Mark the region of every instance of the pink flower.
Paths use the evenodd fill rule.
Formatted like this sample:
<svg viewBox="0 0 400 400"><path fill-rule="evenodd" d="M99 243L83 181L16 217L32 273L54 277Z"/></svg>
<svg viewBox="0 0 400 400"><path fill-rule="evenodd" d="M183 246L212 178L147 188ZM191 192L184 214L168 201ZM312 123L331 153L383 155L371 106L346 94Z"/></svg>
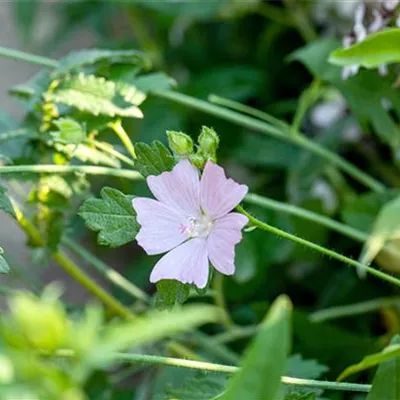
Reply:
<svg viewBox="0 0 400 400"><path fill-rule="evenodd" d="M248 217L231 211L242 201L248 190L247 186L238 184L231 179L227 179L223 169L209 160L200 179L198 170L187 160L181 160L171 172L165 172L158 176L147 177L148 186L157 200L145 198L135 198L132 203L137 215L137 220L141 227L136 239L149 256L169 252L156 263L149 280L153 283L163 279L173 279L185 283L193 283L200 288L204 288L208 283L209 261L219 272L231 276L234 272L235 245L242 239L241 229L248 223Z"/></svg>

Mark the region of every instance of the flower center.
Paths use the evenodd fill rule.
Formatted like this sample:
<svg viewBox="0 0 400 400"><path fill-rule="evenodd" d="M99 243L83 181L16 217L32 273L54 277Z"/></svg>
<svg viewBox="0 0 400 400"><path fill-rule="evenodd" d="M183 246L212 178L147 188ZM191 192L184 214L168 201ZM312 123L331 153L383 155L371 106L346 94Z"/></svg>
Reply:
<svg viewBox="0 0 400 400"><path fill-rule="evenodd" d="M188 233L191 238L200 237L208 237L214 224L214 221L204 214L197 218L190 218L188 222L189 222L187 226L184 229L185 232Z"/></svg>

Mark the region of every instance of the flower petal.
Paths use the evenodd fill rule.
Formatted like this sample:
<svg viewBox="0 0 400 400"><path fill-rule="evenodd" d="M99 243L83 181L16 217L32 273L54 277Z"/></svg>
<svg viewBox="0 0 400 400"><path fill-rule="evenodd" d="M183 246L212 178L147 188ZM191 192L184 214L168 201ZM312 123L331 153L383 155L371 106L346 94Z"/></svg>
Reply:
<svg viewBox="0 0 400 400"><path fill-rule="evenodd" d="M198 170L187 160L182 160L169 172L165 172L157 176L151 176L147 178L147 182L150 189L153 194L159 201L180 211L189 217L195 217L199 215L200 209L200 193L199 175Z"/></svg>
<svg viewBox="0 0 400 400"><path fill-rule="evenodd" d="M245 185L241 185L235 182L231 179L226 178L224 170L219 166L209 161L208 161L205 167L200 184L200 190L201 204L202 208L206 214L213 218L218 218L225 215L236 207L242 200L248 191L248 187Z"/></svg>
<svg viewBox="0 0 400 400"><path fill-rule="evenodd" d="M232 275L235 270L234 260L235 256L235 245L241 241L242 237L241 231L248 221L247 217L238 213L229 213L229 214L217 220L207 240L207 246L210 262L218 271L226 275Z"/></svg>
<svg viewBox="0 0 400 400"><path fill-rule="evenodd" d="M207 244L205 239L199 239L192 239L177 247L162 257L155 266L151 274L150 279L153 283L163 279L174 279L186 284L194 283L199 288L204 288L207 284L208 280L209 266L207 251Z"/></svg>
<svg viewBox="0 0 400 400"><path fill-rule="evenodd" d="M131 202L137 214L137 222L142 226L136 238L138 243L149 255L160 254L168 251L179 245L189 238L185 230L186 218L172 208L156 200L144 198L136 198Z"/></svg>

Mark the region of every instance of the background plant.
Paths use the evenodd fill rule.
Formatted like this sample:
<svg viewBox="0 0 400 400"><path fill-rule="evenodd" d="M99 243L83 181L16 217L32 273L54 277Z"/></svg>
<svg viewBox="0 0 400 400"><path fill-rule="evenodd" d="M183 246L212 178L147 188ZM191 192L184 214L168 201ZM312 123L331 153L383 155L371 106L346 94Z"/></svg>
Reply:
<svg viewBox="0 0 400 400"><path fill-rule="evenodd" d="M0 194L0 205L26 232L33 259L29 277L20 275L5 247L0 266L8 275L3 281L6 294L23 278L29 291L42 292L44 284L31 278L52 261L61 266L106 307L104 319L97 307L84 313L46 293L38 300L26 294L12 298L10 312L2 318L2 343L4 399L15 397L15 390L37 397L100 398L257 399L396 399L400 393L398 363L399 304L398 291L398 206L399 98L397 86L398 36L396 8L379 33L368 32L367 38L344 50L339 37L354 30L354 9L348 12L326 6L324 19L316 2L264 1L240 2L229 0L206 2L69 2L50 6L59 23L43 41L33 39L42 2L15 2L14 15L30 54L2 48L0 54L40 65L44 68L28 81L10 89L10 94L22 101L27 112L21 124L2 117L0 176L5 182ZM251 187L241 212L248 213L253 226L237 249L236 274L230 279L214 276L212 287L203 293L171 281L157 285L157 295L147 280L155 259L144 255L132 244L138 228L130 202L132 195L147 195L143 177L170 169L181 153L173 139L181 131L193 138L192 161L200 164L206 155L198 136L203 126L214 128L219 137L218 160L235 179ZM39 307L52 322L87 330L87 343L80 345L76 334L53 345L49 353L45 338L38 344L29 340L29 316L40 314L29 307ZM82 25L95 33L98 49L75 51L57 60L47 56ZM160 336L137 342L133 332L158 331L150 309L172 309L165 319L176 317L190 332L170 338L173 332L159 328ZM185 303L215 303L222 313L200 310L211 317L186 323ZM105 262L105 247L121 247L111 257L129 259L128 267L119 272ZM387 6L385 2L370 3L361 24L367 28ZM21 367L20 357L29 354L42 369L37 380ZM113 343L93 334L118 328L115 337L126 337L125 347L115 348ZM356 76L343 81L342 67L361 66ZM91 277L92 273L105 277L113 289L107 291ZM104 363L95 357L105 345L111 357ZM7 331L23 336L19 344L8 341ZM143 368L143 363L181 368ZM201 330L189 329L204 322L215 322ZM378 278L361 279L374 259L369 271ZM18 320L18 305L29 309ZM77 347L82 346L87 352L77 357ZM271 305L279 294L286 293L293 304L284 296ZM144 322L135 321L133 314L143 315ZM80 264L96 267L87 272ZM387 74L377 70L387 64ZM339 377L347 383L334 382Z"/></svg>

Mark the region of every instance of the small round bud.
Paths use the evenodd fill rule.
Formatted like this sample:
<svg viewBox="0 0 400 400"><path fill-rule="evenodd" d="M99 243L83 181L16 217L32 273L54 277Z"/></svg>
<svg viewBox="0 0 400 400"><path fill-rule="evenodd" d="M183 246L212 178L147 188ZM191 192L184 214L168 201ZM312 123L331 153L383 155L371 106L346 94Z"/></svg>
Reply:
<svg viewBox="0 0 400 400"><path fill-rule="evenodd" d="M169 146L172 151L177 154L183 156L189 155L193 153L193 142L191 138L186 134L182 132L168 131L167 130L167 134Z"/></svg>
<svg viewBox="0 0 400 400"><path fill-rule="evenodd" d="M216 155L219 144L219 138L217 134L214 129L204 126L203 127L198 139L199 147L200 152L208 159L216 161Z"/></svg>

